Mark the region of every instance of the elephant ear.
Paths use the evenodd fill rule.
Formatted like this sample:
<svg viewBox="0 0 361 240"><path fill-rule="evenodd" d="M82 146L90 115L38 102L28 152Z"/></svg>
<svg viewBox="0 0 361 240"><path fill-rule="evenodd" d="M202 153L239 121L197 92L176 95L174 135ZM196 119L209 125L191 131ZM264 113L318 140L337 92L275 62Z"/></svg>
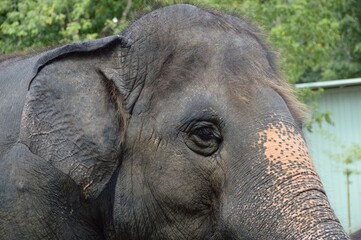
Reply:
<svg viewBox="0 0 361 240"><path fill-rule="evenodd" d="M127 121L127 112L125 98L128 88L121 77L124 70L120 61L127 47L123 38L116 36L93 41L68 45L49 52L39 59L33 71L33 77L30 83L22 115L20 134L20 142L26 144L32 153L40 157L64 173L79 185L83 195L87 199L94 199L100 194L120 164L122 153L122 147ZM117 78L110 78L107 73L111 68L113 72L118 72ZM101 71L106 66L107 71Z"/></svg>
<svg viewBox="0 0 361 240"><path fill-rule="evenodd" d="M34 67L32 71L31 79L29 83L29 88L32 82L32 81L36 76L40 70L50 62L68 54L75 53L79 53L92 52L106 47L111 44L113 44L118 41L122 45L120 46L128 47L128 43L126 39L120 36L111 36L91 41L82 42L78 42L70 44L65 45L61 47L51 50L42 55L36 62Z"/></svg>

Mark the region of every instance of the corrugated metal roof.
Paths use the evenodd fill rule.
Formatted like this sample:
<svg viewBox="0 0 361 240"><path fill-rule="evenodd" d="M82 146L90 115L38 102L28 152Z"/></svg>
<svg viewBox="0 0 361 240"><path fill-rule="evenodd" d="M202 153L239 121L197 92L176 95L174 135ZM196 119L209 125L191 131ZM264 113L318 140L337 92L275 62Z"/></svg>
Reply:
<svg viewBox="0 0 361 240"><path fill-rule="evenodd" d="M356 85L361 85L361 78L355 78L353 79L346 79L340 80L324 81L320 82L306 83L296 84L296 88L305 88L307 87L312 89L323 88L337 88Z"/></svg>

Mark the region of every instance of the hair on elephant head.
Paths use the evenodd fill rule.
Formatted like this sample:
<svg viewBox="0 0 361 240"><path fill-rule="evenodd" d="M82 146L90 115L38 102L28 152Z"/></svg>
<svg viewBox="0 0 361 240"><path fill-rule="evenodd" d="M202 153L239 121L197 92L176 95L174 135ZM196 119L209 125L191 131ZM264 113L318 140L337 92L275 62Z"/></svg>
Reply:
<svg viewBox="0 0 361 240"><path fill-rule="evenodd" d="M291 89L280 77L273 52L261 38L257 28L237 17L188 5L174 5L148 13L133 23L119 35L92 41L67 45L48 52L3 64L1 68L0 168L3 173L0 177L0 231L5 239L264 239L349 239L332 211L310 158L301 131L304 108L295 98Z"/></svg>

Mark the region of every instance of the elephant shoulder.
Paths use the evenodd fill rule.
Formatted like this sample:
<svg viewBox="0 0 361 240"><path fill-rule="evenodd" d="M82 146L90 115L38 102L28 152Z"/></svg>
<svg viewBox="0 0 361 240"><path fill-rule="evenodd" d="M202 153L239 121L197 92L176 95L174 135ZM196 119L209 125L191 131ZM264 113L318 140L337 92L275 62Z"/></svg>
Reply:
<svg viewBox="0 0 361 240"><path fill-rule="evenodd" d="M29 83L33 75L32 73L37 61L44 54L40 54L29 57L21 58L15 58L6 60L0 64L0 137L0 157L8 150L11 148L18 139L20 129L19 129L22 111L24 105Z"/></svg>
<svg viewBox="0 0 361 240"><path fill-rule="evenodd" d="M26 145L17 143L3 156L0 162L0 168L3 172L0 176L0 229L3 239L35 239L29 236L36 236L36 239L76 239L80 236L85 236L89 233L89 239L101 239L100 234L87 225L90 219L84 219L84 212L88 212L86 203L82 200L79 187L66 175L59 171L53 166L40 157L32 153Z"/></svg>

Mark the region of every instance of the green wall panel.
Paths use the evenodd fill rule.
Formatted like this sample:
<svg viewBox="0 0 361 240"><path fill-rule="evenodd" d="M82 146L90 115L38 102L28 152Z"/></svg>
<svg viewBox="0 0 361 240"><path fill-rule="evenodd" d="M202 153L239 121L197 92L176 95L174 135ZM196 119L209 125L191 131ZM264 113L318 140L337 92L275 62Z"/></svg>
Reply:
<svg viewBox="0 0 361 240"><path fill-rule="evenodd" d="M351 227L349 224L348 212L346 175L343 172L346 166L339 159L346 157L352 144L359 144L361 147L361 86L348 86L350 87L326 89L324 93L319 99L320 112L332 112L331 118L335 125L332 126L324 122L320 129L316 124L312 133L305 133L309 148L311 154L316 168L323 182L327 194L330 200L331 204L342 224L347 231L354 231L361 228L361 160L358 161L351 165L353 170L359 171L359 174L351 174L350 194L351 204ZM336 154L340 154L337 158Z"/></svg>

